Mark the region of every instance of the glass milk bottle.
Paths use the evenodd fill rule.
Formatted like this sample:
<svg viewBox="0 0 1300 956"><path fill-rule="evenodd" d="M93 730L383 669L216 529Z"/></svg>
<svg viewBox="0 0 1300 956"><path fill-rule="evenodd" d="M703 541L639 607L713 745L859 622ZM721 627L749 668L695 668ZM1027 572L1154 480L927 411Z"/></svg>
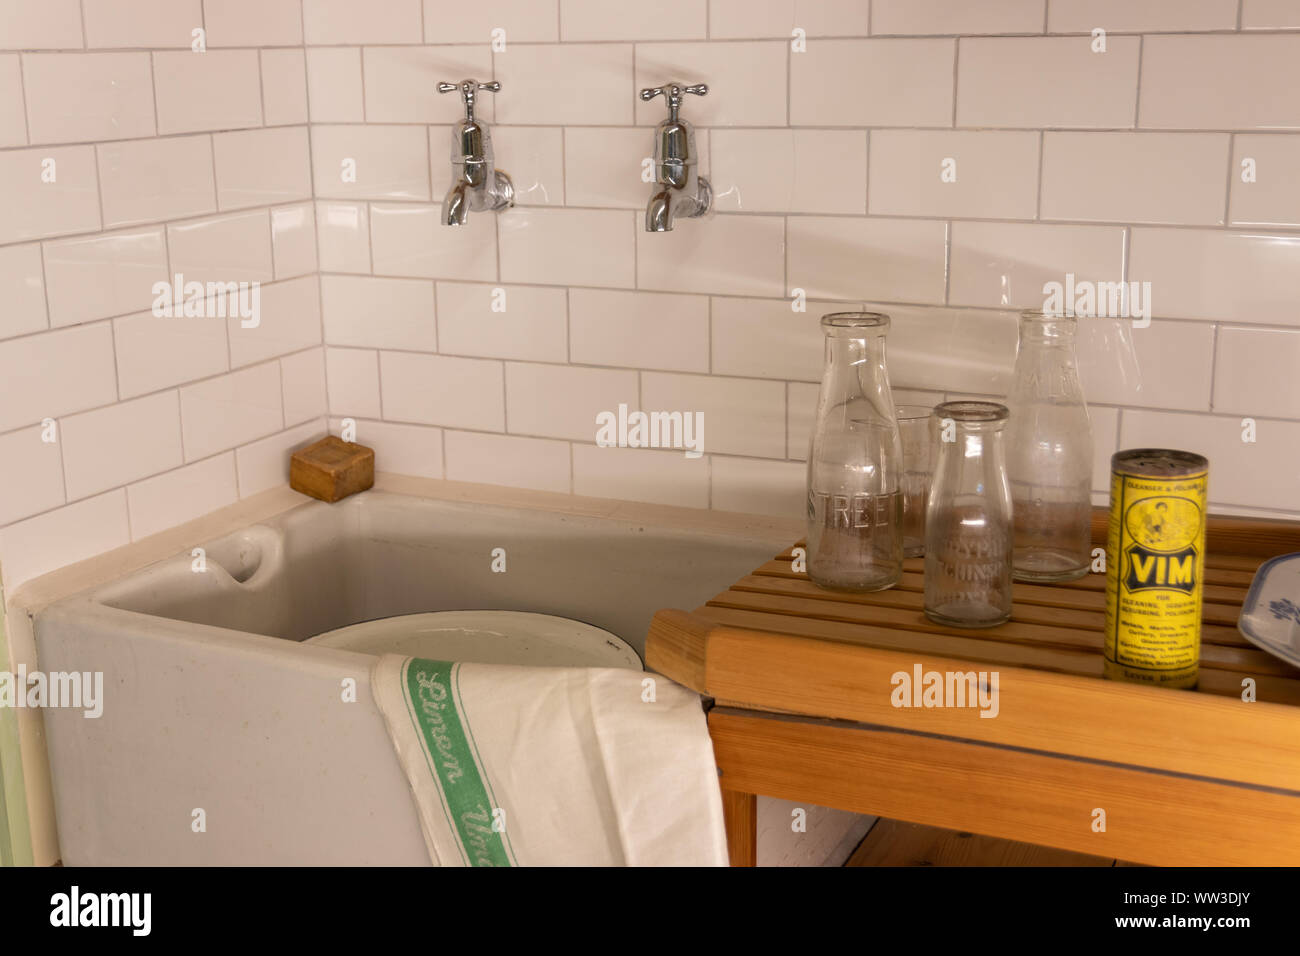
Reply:
<svg viewBox="0 0 1300 956"><path fill-rule="evenodd" d="M1007 466L1014 507L1014 545L1013 572L1017 581L1048 582L1075 579L1088 573L1091 560L1091 490L1093 447L1090 421L1078 374L1075 341L1077 319L1029 311L1021 314L1013 385L1008 402L1011 416L1007 432Z"/></svg>
<svg viewBox="0 0 1300 956"><path fill-rule="evenodd" d="M927 506L924 587L924 614L940 623L960 627L987 627L1006 622L1012 613L1012 501L1004 461L1003 430L1008 418L1007 407L993 402L955 401L937 405L932 413L939 437L937 458Z"/></svg>
<svg viewBox="0 0 1300 956"><path fill-rule="evenodd" d="M886 367L884 340L890 324L887 314L846 312L825 315L820 322L825 333L825 365L808 459L808 573L811 580L824 588L870 592L892 587L902 574L902 511L900 438Z"/></svg>

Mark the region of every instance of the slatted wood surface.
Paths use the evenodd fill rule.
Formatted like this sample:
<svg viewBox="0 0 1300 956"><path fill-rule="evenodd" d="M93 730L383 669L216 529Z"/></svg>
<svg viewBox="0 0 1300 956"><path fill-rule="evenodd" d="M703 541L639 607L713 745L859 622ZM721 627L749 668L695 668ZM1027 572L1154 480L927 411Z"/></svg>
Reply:
<svg viewBox="0 0 1300 956"><path fill-rule="evenodd" d="M996 628L973 630L936 625L923 614L923 560L907 560L901 585L868 595L824 591L792 568L792 550L774 557L696 609L659 611L647 640L647 665L717 701L709 721L724 788L743 807L739 794L760 793L1107 857L1159 864L1300 863L1300 671L1249 644L1235 627L1239 610L1258 566L1273 555L1300 551L1300 524L1212 517L1207 532L1200 683L1196 690L1177 690L1103 680L1104 574L1058 585L1015 585L1012 620ZM891 702L892 676L919 665L926 670L996 672L1000 675L998 719L981 719L977 708L896 708ZM1085 822L1097 805L1109 806L1118 822L1105 835L1094 835ZM1103 543L1107 513L1097 508L1093 521L1094 543ZM1254 681L1255 701L1243 700L1243 681Z"/></svg>

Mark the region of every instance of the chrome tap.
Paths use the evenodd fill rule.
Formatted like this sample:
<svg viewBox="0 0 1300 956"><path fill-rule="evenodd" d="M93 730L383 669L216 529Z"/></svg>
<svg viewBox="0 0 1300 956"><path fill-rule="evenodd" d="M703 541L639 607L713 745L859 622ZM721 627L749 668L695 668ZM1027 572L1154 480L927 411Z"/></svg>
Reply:
<svg viewBox="0 0 1300 956"><path fill-rule="evenodd" d="M639 96L646 102L662 94L667 102L669 116L656 127L654 166L656 187L647 205L646 214L646 231L663 232L672 230L675 218L697 218L708 212L712 201L712 187L706 178L698 175L694 126L678 117L684 94L707 95L708 89L705 84L686 86L671 82L659 87L642 89Z"/></svg>
<svg viewBox="0 0 1300 956"><path fill-rule="evenodd" d="M444 225L465 225L470 211L498 210L513 205L514 189L510 176L495 168L490 132L486 126L475 119L474 108L477 91L498 92L502 86L499 82L479 83L472 78L458 83L440 82L437 88L441 94L460 90L465 108L465 119L452 128L451 158L453 182L443 202L442 215Z"/></svg>

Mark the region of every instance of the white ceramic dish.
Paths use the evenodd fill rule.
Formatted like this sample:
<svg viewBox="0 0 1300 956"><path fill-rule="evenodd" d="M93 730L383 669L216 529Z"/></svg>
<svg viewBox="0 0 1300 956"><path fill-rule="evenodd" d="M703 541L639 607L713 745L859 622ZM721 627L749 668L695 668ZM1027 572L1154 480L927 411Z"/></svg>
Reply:
<svg viewBox="0 0 1300 956"><path fill-rule="evenodd" d="M534 666L613 667L643 669L637 654L628 644L610 632L579 621L552 615L512 611L476 610L410 614L352 625L311 637L309 643L372 655L395 654L438 660L492 664L518 664Z"/></svg>
<svg viewBox="0 0 1300 956"><path fill-rule="evenodd" d="M1254 645L1300 668L1300 552L1274 557L1263 564L1256 573L1242 608L1239 620L1239 629Z"/></svg>

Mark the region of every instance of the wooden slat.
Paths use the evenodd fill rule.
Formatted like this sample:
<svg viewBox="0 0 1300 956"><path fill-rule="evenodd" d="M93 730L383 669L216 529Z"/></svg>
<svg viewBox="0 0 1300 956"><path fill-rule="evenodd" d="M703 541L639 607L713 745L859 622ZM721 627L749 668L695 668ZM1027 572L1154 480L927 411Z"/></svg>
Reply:
<svg viewBox="0 0 1300 956"><path fill-rule="evenodd" d="M932 866L949 867L987 867L1010 866L1060 867L1111 867L1115 861L1107 858L970 833L880 818L844 865L850 867Z"/></svg>
<svg viewBox="0 0 1300 956"><path fill-rule="evenodd" d="M1086 629L1075 621L1078 613L1045 608L1043 613L992 628L976 629L951 627L933 622L918 607L902 608L833 601L810 597L793 597L732 589L712 599L706 607L765 612L784 619L836 621L924 634L942 634L978 645L991 641L1019 643L1029 647L1058 647L1102 651L1103 636L1100 624ZM1225 646L1215 642L1216 628L1206 625L1200 660L1202 668L1220 668L1254 676L1260 674L1287 677L1300 677L1300 670L1252 646ZM864 635L862 643L875 643Z"/></svg>
<svg viewBox="0 0 1300 956"><path fill-rule="evenodd" d="M709 727L724 787L938 826L943 826L1094 855L1160 865L1300 865L1300 796L1000 748L980 747L934 737L811 720L769 717L715 708L709 714ZM1097 807L1106 811L1106 832L1094 832L1092 824Z"/></svg>
<svg viewBox="0 0 1300 956"><path fill-rule="evenodd" d="M1078 676L1103 678L1102 655L1086 650L1038 646L1016 642L980 641L968 640L963 636L952 636L809 618L704 606L693 613L697 628L701 622L757 632L815 638L886 649L911 650L916 652L950 657L977 663L1013 665ZM1264 674L1245 674L1214 668L1204 668L1196 692L1240 699L1243 676L1256 680L1259 700L1300 706L1300 679ZM678 664L670 657L661 655L652 667L686 683L672 673ZM666 625L670 615L686 615L681 611L663 611L652 622L651 636ZM707 682L687 685L704 694ZM648 652L655 642L647 642Z"/></svg>

